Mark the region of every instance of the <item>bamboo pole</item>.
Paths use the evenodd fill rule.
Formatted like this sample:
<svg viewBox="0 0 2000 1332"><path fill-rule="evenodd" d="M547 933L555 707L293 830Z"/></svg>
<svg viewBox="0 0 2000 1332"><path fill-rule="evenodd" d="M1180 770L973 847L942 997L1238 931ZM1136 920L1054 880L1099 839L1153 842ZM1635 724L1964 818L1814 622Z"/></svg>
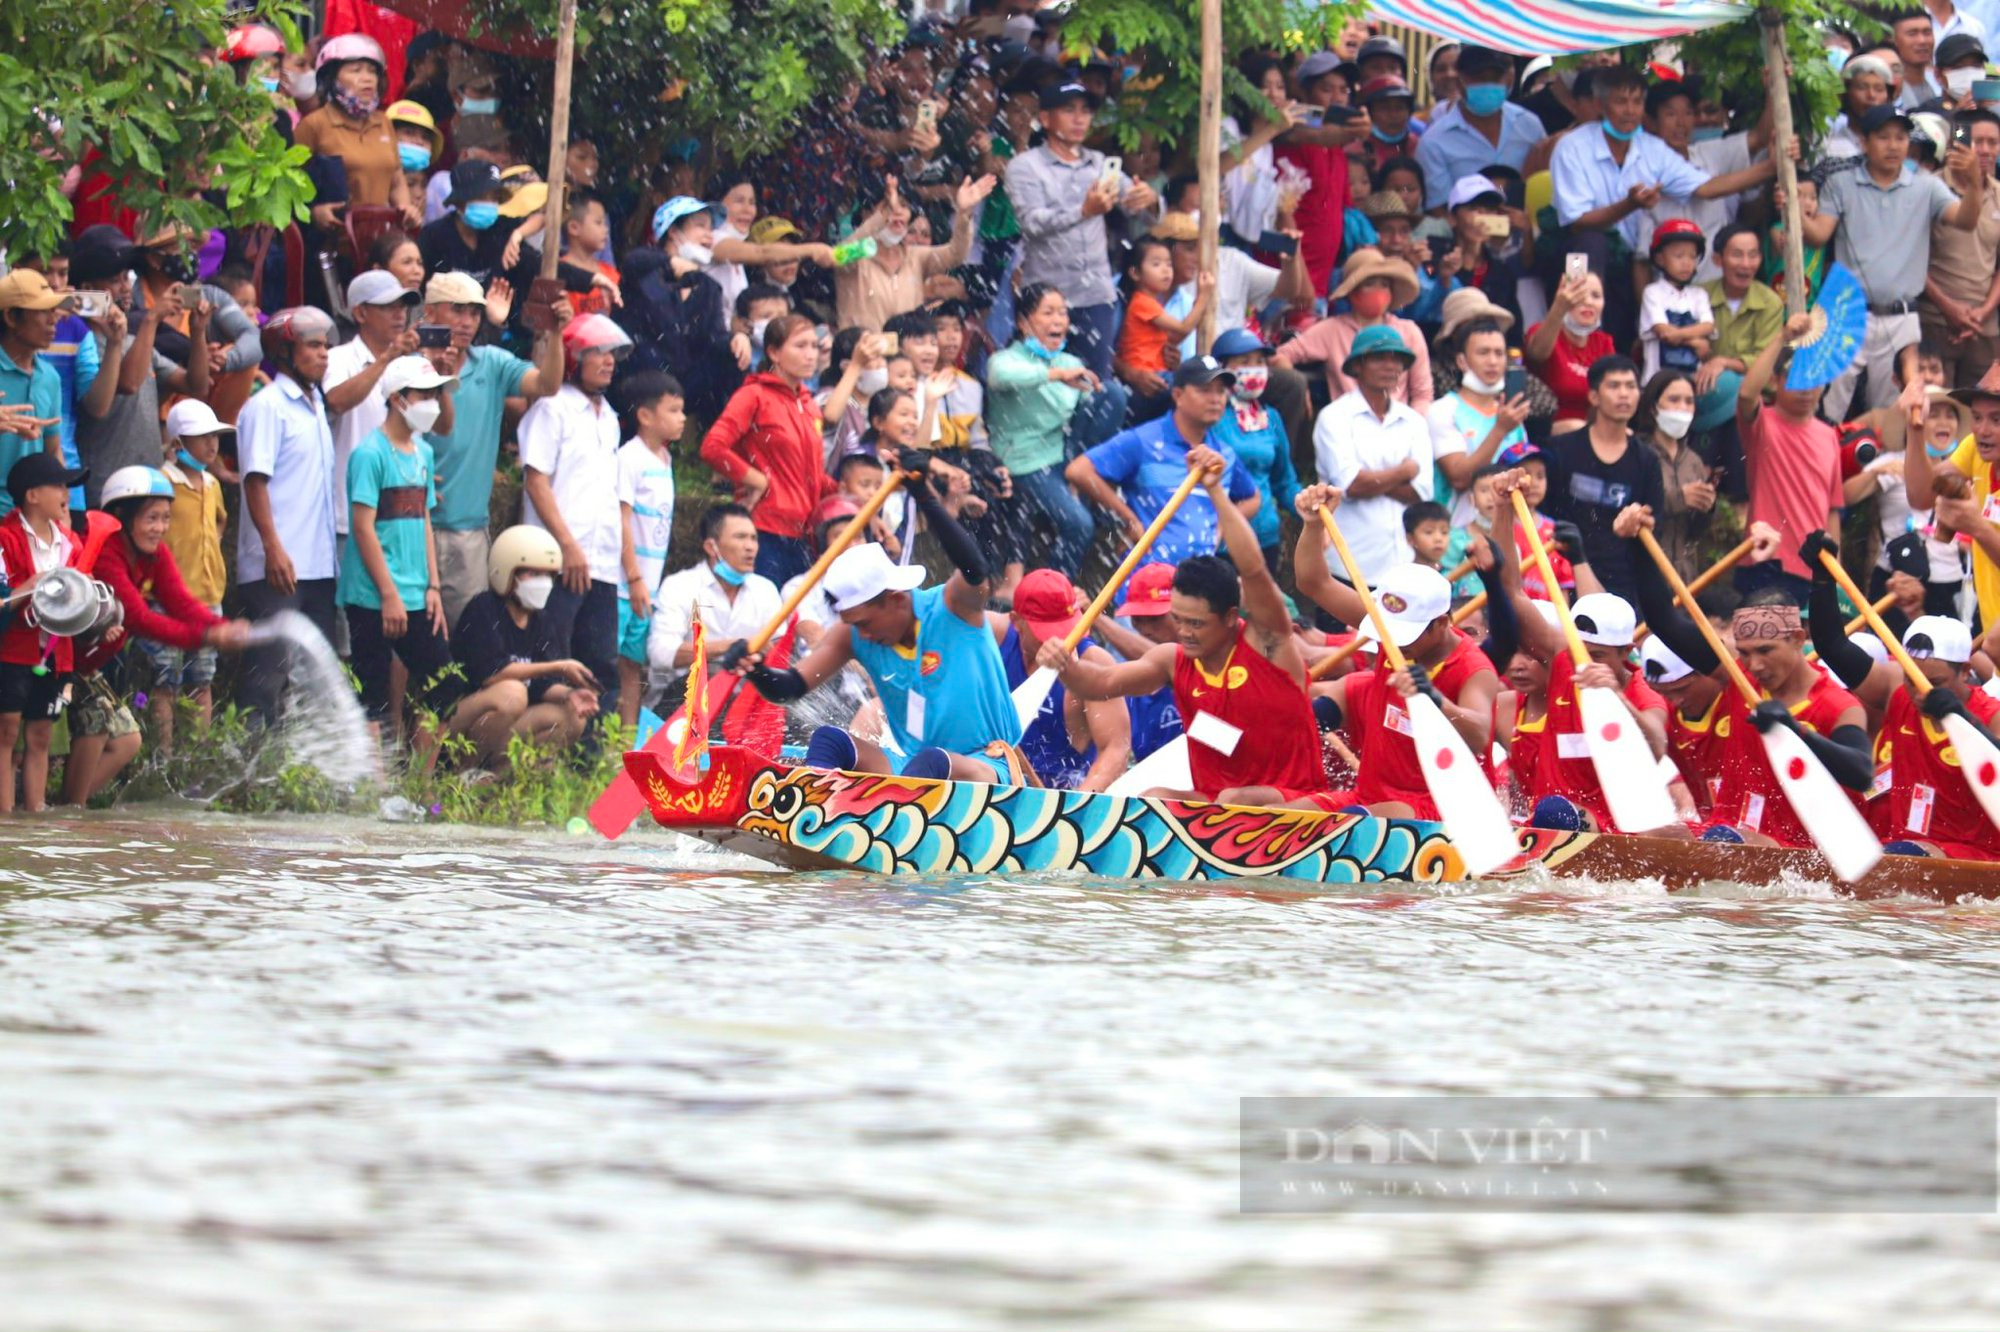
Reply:
<svg viewBox="0 0 2000 1332"><path fill-rule="evenodd" d="M563 246L564 200L574 58L577 0L561 0L554 70L549 167L545 177L548 186L539 274L544 283L555 279ZM525 292L518 299L529 299Z"/></svg>
<svg viewBox="0 0 2000 1332"><path fill-rule="evenodd" d="M1217 272L1220 216L1220 103L1223 65L1221 0L1201 0L1200 16L1201 46L1198 153L1200 216L1199 264L1201 272ZM1217 333L1216 303L1211 300L1201 320L1197 336L1197 349L1206 355Z"/></svg>
<svg viewBox="0 0 2000 1332"><path fill-rule="evenodd" d="M1784 294L1788 316L1806 311L1802 225L1798 199L1796 167L1787 149L1795 133L1787 74L1789 65L1782 14L1775 8L1766 6L1758 12L1765 63L1765 81L1772 114L1773 141L1769 149L1776 167L1777 183L1784 195Z"/></svg>

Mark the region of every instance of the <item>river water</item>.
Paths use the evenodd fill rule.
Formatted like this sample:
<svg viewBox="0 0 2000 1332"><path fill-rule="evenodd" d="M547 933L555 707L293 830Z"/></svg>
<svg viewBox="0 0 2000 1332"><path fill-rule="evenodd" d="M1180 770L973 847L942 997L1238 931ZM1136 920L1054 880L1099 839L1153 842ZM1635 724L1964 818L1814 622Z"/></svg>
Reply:
<svg viewBox="0 0 2000 1332"><path fill-rule="evenodd" d="M622 841L334 821L124 815L0 824L0 1328L325 1329L1524 1327L1992 1328L2000 1324L2000 1222L1982 1215L1243 1215L1238 1208L1238 1097L1311 1094L1982 1093L2000 1090L2000 909L1802 898L1666 897L1642 885L1431 895L1368 893L1297 897L1046 881L914 884L778 873L658 832Z"/></svg>

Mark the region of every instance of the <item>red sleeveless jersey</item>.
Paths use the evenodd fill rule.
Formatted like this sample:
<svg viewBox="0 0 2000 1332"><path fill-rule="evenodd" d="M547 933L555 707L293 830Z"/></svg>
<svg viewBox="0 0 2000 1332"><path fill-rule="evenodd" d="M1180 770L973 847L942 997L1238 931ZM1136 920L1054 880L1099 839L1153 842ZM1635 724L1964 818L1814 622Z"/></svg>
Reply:
<svg viewBox="0 0 2000 1332"><path fill-rule="evenodd" d="M1220 674L1210 677L1184 648L1177 646L1172 684L1176 705L1189 732L1188 751L1193 788L1210 798L1226 788L1257 785L1272 786L1293 795L1327 790L1318 728L1302 686L1243 641L1248 624L1239 627L1237 640ZM1242 732L1228 754L1196 737L1197 717L1203 713Z"/></svg>
<svg viewBox="0 0 2000 1332"><path fill-rule="evenodd" d="M1405 701L1390 682L1391 670L1384 664L1369 672L1357 672L1346 679L1343 730L1361 761L1353 798L1364 805L1397 800L1410 805L1419 819L1437 820L1442 817L1430 794L1414 742L1414 732ZM1481 671L1493 671L1489 659L1468 637L1454 630L1456 640L1448 656L1430 675L1440 694L1456 703L1468 682Z"/></svg>
<svg viewBox="0 0 2000 1332"><path fill-rule="evenodd" d="M1719 693L1705 714L1690 721L1678 707L1669 712L1668 739L1669 750L1701 812L1706 815L1712 810L1721 787L1726 767L1728 727L1722 725L1723 695Z"/></svg>
<svg viewBox="0 0 2000 1332"><path fill-rule="evenodd" d="M1757 830L1782 846L1811 847L1813 842L1772 773L1760 736L1748 717L1750 707L1733 688L1724 694L1716 724L1718 740L1726 747L1721 788L1712 811L1715 821ZM1825 669L1815 666L1815 680L1805 700L1790 710L1805 728L1829 736L1844 713L1861 705ZM1846 792L1866 814L1860 793Z"/></svg>
<svg viewBox="0 0 2000 1332"><path fill-rule="evenodd" d="M1530 801L1534 798L1532 793L1545 788L1548 780L1543 773L1543 767L1552 751L1546 740L1549 719L1545 710L1541 716L1531 719L1524 714L1525 696L1516 692L1513 734L1506 746L1505 766L1494 774L1496 787L1510 774L1520 793ZM1496 697L1496 720L1498 701Z"/></svg>
<svg viewBox="0 0 2000 1332"><path fill-rule="evenodd" d="M1970 788L1955 751L1940 725L1924 716L1906 689L1897 687L1887 701L1876 753L1889 767L1889 790L1869 804L1872 825L1883 840L1902 838L1934 843L1957 859L2000 860L2000 835ZM1974 689L1965 704L1974 719L1991 730L1991 721L2000 711L2000 699Z"/></svg>
<svg viewBox="0 0 2000 1332"><path fill-rule="evenodd" d="M1546 725L1541 736L1544 750L1536 769L1542 785L1529 791L1531 801L1550 794L1562 795L1592 814L1600 829L1613 830L1616 826L1602 792L1585 733L1575 687L1576 666L1568 652L1560 652L1551 663L1547 694ZM1667 711L1665 700L1635 671L1628 671L1621 694L1637 710Z"/></svg>

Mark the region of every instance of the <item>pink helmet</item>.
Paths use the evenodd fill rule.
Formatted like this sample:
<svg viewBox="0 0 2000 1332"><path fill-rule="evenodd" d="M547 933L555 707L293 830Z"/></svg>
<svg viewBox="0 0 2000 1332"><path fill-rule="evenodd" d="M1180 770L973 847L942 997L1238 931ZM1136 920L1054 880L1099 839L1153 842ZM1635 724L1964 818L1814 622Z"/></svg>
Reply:
<svg viewBox="0 0 2000 1332"><path fill-rule="evenodd" d="M220 54L225 63L237 64L268 55L282 55L286 49L283 39L274 29L261 24L248 24L232 29Z"/></svg>
<svg viewBox="0 0 2000 1332"><path fill-rule="evenodd" d="M325 71L329 67L356 60L370 61L386 72L387 64L383 49L376 40L361 33L348 33L330 39L322 47L317 57L315 67L316 71Z"/></svg>
<svg viewBox="0 0 2000 1332"><path fill-rule="evenodd" d="M594 350L603 350L617 353L628 350L634 345L628 334L614 321L602 314L584 314L571 319L562 329L561 336L564 352L566 378L575 376L583 353Z"/></svg>
<svg viewBox="0 0 2000 1332"><path fill-rule="evenodd" d="M296 342L307 338L332 336L335 326L330 316L315 307L298 306L282 309L272 314L260 332L261 348L266 359L289 365L294 359Z"/></svg>

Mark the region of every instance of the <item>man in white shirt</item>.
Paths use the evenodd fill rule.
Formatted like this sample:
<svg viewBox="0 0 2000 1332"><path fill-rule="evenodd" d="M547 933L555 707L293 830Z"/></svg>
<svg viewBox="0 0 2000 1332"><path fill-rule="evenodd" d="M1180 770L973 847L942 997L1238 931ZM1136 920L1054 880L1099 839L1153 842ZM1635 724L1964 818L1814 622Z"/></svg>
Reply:
<svg viewBox="0 0 2000 1332"><path fill-rule="evenodd" d="M546 608L573 658L583 662L598 680L600 714L617 713L619 602L623 584L621 512L618 497L619 421L605 394L615 373L618 353L632 345L626 333L604 315L583 315L571 321L563 330L565 382L554 396L536 402L523 417L517 430L526 497L524 519L554 536L563 555L562 576Z"/></svg>
<svg viewBox="0 0 2000 1332"><path fill-rule="evenodd" d="M1314 438L1320 480L1344 492L1337 520L1364 575L1372 583L1390 569L1410 561L1413 555L1403 531L1402 514L1408 504L1433 498L1433 455L1430 429L1425 417L1394 396L1398 382L1415 358L1397 331L1385 324L1363 328L1355 338L1342 370L1357 386L1327 407L1319 416ZM1346 581L1345 567L1334 567L1335 576Z"/></svg>
<svg viewBox="0 0 2000 1332"><path fill-rule="evenodd" d="M262 350L278 371L271 385L245 403L236 421L243 502L235 573L245 619L262 620L286 609L302 612L331 641L334 632L337 567L333 489L334 442L320 390L334 325L329 315L310 307L293 307L275 313L262 330ZM288 649L280 642L247 653L239 695L246 709L265 722L276 719L288 671Z"/></svg>
<svg viewBox="0 0 2000 1332"><path fill-rule="evenodd" d="M703 562L666 577L659 586L648 637L647 654L653 682L661 685L688 668L692 659L694 624L700 621L716 658L728 644L757 635L781 608L780 592L770 580L754 573L759 536L746 508L732 503L712 505L704 514L701 527Z"/></svg>
<svg viewBox="0 0 2000 1332"><path fill-rule="evenodd" d="M417 291L404 288L394 275L379 269L361 273L348 285L347 300L358 329L356 337L330 350L322 383L326 411L332 423L335 450L334 487L336 532L343 538L348 534L348 509L345 490L346 464L355 447L385 422L388 407L378 384L389 362L418 352L419 340L409 314L420 304ZM448 434L452 425L447 404L438 429Z"/></svg>

